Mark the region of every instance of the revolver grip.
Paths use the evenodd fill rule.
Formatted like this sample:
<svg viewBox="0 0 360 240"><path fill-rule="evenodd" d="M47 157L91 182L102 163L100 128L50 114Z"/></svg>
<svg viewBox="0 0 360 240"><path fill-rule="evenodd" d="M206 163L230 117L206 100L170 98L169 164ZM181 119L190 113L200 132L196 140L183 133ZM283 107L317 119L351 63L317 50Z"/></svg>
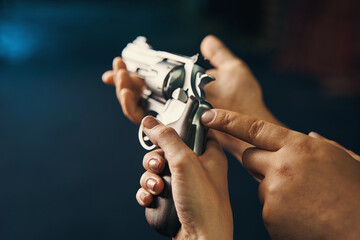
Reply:
<svg viewBox="0 0 360 240"><path fill-rule="evenodd" d="M145 213L146 218L150 226L160 233L167 236L171 237L175 237L179 230L181 225L179 221L174 203L172 196L171 179L171 173L167 164L161 176L164 182L164 188L163 192L159 195L154 197L151 205L146 208Z"/></svg>
<svg viewBox="0 0 360 240"><path fill-rule="evenodd" d="M165 169L160 176L161 176L164 182L164 190L160 195L154 196L152 204L146 208L145 214L149 225L162 234L171 237L175 237L178 232L181 225L178 218L172 195L171 173L167 164ZM204 142L207 129L200 124L200 117L203 112L212 106L201 103L194 97L190 97L183 113L179 120L168 125L169 126L173 127L185 143L199 155L203 154L204 146Z"/></svg>

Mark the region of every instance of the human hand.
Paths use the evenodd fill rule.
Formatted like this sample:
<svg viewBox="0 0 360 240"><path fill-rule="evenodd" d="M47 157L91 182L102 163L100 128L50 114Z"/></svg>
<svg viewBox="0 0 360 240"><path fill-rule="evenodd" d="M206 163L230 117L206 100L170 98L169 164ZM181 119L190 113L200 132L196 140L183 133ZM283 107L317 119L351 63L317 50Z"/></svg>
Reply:
<svg viewBox="0 0 360 240"><path fill-rule="evenodd" d="M142 123L144 131L153 143L161 148L145 154L143 162L144 167L147 171L142 176L140 181L141 187L137 193L136 198L140 205L147 206L152 202L153 195L159 194L163 191L164 183L162 179L158 175L164 169L166 160L172 175L171 174L172 193L178 216L181 223L181 227L175 239L232 239L233 229L232 215L228 192L227 177L227 163L226 156L217 142L213 139L208 139L206 150L202 156L198 156L190 149L186 145L172 128L165 126L160 123L154 117L145 117Z"/></svg>
<svg viewBox="0 0 360 240"><path fill-rule="evenodd" d="M141 98L141 94L146 87L144 82L141 78L134 74L128 72L125 64L121 57L115 57L112 64L114 68L105 72L102 76L103 82L110 85L114 85L116 89L116 93L118 100L121 105L124 115L130 119L133 123L140 124L141 120L145 115L145 111L138 104Z"/></svg>
<svg viewBox="0 0 360 240"><path fill-rule="evenodd" d="M214 76L216 80L206 85L204 89L206 94L207 99L215 108L219 108L241 113L256 117L277 124L282 125L270 112L263 101L262 90L258 82L245 62L234 55L219 39L211 34L203 39L201 46L201 51L204 57L210 61L214 68L207 71L207 74ZM216 132L216 136L223 147L237 157L241 162L241 154L243 150L252 146L225 133Z"/></svg>
<svg viewBox="0 0 360 240"><path fill-rule="evenodd" d="M205 90L207 99L214 107L242 113L275 123L280 124L276 118L269 112L264 103L262 95L262 90L258 82L245 62L244 62L233 54L218 38L212 35L208 35L203 40L200 47L203 56L210 61L214 68L207 71L207 74L215 77L216 81L211 82L205 86L204 90Z"/></svg>
<svg viewBox="0 0 360 240"><path fill-rule="evenodd" d="M215 107L243 113L278 124L281 124L270 112L266 107L263 101L261 87L245 63L234 55L219 39L214 36L210 35L203 39L200 48L204 57L208 59L214 67L206 72L216 78L216 80L206 85L204 90L208 101ZM116 57L113 61L113 70L108 71L103 74L102 79L104 83L116 86L116 93L124 114L132 121L139 124L145 113L143 109L137 104L140 99L142 91L145 87L144 82L138 76L128 73L125 65L120 57ZM250 146L226 134L216 132L216 136L223 147L240 159L241 155L238 150L239 148L243 149Z"/></svg>
<svg viewBox="0 0 360 240"><path fill-rule="evenodd" d="M263 205L263 220L272 239L357 239L360 235L360 209L358 205L360 197L360 163L346 151L322 138L314 138L298 132L252 117L229 111L214 109L203 114L202 121L205 126L230 134L255 146L244 151L242 157L244 166L252 175L261 180L259 187L259 195L260 201Z"/></svg>

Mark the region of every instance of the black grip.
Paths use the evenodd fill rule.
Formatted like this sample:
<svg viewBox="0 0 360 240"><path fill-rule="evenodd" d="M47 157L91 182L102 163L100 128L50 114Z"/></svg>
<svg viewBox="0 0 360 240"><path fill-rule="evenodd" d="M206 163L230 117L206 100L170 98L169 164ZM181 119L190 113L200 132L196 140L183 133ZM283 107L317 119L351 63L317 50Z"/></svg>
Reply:
<svg viewBox="0 0 360 240"><path fill-rule="evenodd" d="M167 164L166 165L165 169L160 176L161 176L164 182L164 188L163 192L159 195L154 197L151 205L147 207L145 212L146 218L150 226L160 233L167 236L171 237L175 237L179 230L181 224L178 218L172 195L171 178L171 174ZM195 130L192 124L193 117L199 105L198 101L195 97L191 97L188 101L186 105L185 109L182 115L179 120L169 125L174 128L183 141L191 148L193 147Z"/></svg>

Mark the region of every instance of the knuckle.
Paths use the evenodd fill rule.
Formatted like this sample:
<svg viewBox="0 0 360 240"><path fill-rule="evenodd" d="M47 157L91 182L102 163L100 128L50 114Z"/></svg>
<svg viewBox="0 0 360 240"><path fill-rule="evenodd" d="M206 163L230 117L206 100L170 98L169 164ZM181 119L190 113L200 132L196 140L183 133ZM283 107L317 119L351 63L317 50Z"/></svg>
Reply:
<svg viewBox="0 0 360 240"><path fill-rule="evenodd" d="M143 181L143 174L140 178L139 183L141 187L143 184L142 185Z"/></svg>
<svg viewBox="0 0 360 240"><path fill-rule="evenodd" d="M259 189L259 193L260 195L260 190L263 197L263 204L262 215L263 221L265 225L267 228L274 223L279 214L279 208L276 206L279 206L280 202L278 201L279 195L279 184L274 184L274 181L268 181L265 185L264 182L260 183Z"/></svg>
<svg viewBox="0 0 360 240"><path fill-rule="evenodd" d="M127 75L128 74L126 69L119 69L116 74L116 76L118 79L119 80L120 80L124 79Z"/></svg>
<svg viewBox="0 0 360 240"><path fill-rule="evenodd" d="M286 163L282 163L280 164L278 165L280 166L277 166L276 170L275 170L278 175L284 176L290 178L294 177L293 176L293 174L292 169L290 165Z"/></svg>
<svg viewBox="0 0 360 240"><path fill-rule="evenodd" d="M232 119L231 120L231 115L228 113L226 113L224 117L224 124L229 125L230 124Z"/></svg>
<svg viewBox="0 0 360 240"><path fill-rule="evenodd" d="M142 206L146 206L150 204L152 200L152 195L142 188L141 188L137 191L136 195L136 199L138 203Z"/></svg>
<svg viewBox="0 0 360 240"><path fill-rule="evenodd" d="M145 154L143 158L143 166L145 169L149 160L150 158L151 160L151 153L153 152L149 152Z"/></svg>
<svg viewBox="0 0 360 240"><path fill-rule="evenodd" d="M138 203L140 204L141 203L140 199L141 189L139 189L136 194L135 196Z"/></svg>
<svg viewBox="0 0 360 240"><path fill-rule="evenodd" d="M242 158L242 163L245 169L248 169L250 166L250 153L252 148L250 148L246 149L243 153Z"/></svg>
<svg viewBox="0 0 360 240"><path fill-rule="evenodd" d="M293 148L292 150L296 153L308 155L313 155L315 152L316 154L315 148L318 144L316 143L320 141L311 140L313 139L309 140L308 138L300 138L296 140L294 145L292 146Z"/></svg>
<svg viewBox="0 0 360 240"><path fill-rule="evenodd" d="M271 221L272 215L272 210L268 203L265 202L263 206L262 212L262 216L264 224L268 227L270 224L272 220Z"/></svg>
<svg viewBox="0 0 360 240"><path fill-rule="evenodd" d="M136 198L139 199L140 199L140 196L143 191L143 189L141 188L139 188L136 194Z"/></svg>
<svg viewBox="0 0 360 240"><path fill-rule="evenodd" d="M248 131L248 134L251 140L254 140L258 138L262 133L264 129L266 124L268 124L263 120L259 120L257 119L252 122Z"/></svg>
<svg viewBox="0 0 360 240"><path fill-rule="evenodd" d="M147 172L144 172L140 178L140 181L139 182L141 186L144 186L144 182L145 183L148 176Z"/></svg>
<svg viewBox="0 0 360 240"><path fill-rule="evenodd" d="M278 202L273 198L265 201L263 207L262 212L262 216L265 227L269 230L271 229L278 220L281 215L279 207L277 207Z"/></svg>
<svg viewBox="0 0 360 240"><path fill-rule="evenodd" d="M324 159L329 159L329 154L331 153L338 152L339 150L343 152L344 150L335 145L324 142L322 142L318 144L317 143L316 148L314 146L312 157L313 155L313 159L321 159L326 160Z"/></svg>
<svg viewBox="0 0 360 240"><path fill-rule="evenodd" d="M243 154L242 159L242 164L245 169L248 169L250 166L249 159L245 156Z"/></svg>
<svg viewBox="0 0 360 240"><path fill-rule="evenodd" d="M231 113L229 112L224 112L221 117L222 120L221 123L223 125L227 128L231 128L233 124L233 117Z"/></svg>
<svg viewBox="0 0 360 240"><path fill-rule="evenodd" d="M275 181L272 181L272 182L268 184L267 188L264 190L266 195L270 198L273 198L277 196L279 192L279 188L278 183L277 185Z"/></svg>

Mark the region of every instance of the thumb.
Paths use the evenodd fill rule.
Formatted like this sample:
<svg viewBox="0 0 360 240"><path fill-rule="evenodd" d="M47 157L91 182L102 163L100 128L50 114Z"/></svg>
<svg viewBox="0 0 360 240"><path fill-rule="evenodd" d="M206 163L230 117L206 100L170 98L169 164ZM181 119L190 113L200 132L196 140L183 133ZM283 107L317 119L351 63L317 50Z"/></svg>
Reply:
<svg viewBox="0 0 360 240"><path fill-rule="evenodd" d="M208 59L213 66L217 68L218 68L233 61L241 61L224 45L225 44L216 37L212 35L208 35L203 39L201 44L200 46L201 52L204 57L204 58Z"/></svg>
<svg viewBox="0 0 360 240"><path fill-rule="evenodd" d="M154 144L161 148L164 152L165 157L168 162L169 167L172 174L177 173L182 174L186 172L192 168L197 167L200 165L196 154L185 144L174 129L159 122L155 117L147 116L142 120L142 124L144 132Z"/></svg>

